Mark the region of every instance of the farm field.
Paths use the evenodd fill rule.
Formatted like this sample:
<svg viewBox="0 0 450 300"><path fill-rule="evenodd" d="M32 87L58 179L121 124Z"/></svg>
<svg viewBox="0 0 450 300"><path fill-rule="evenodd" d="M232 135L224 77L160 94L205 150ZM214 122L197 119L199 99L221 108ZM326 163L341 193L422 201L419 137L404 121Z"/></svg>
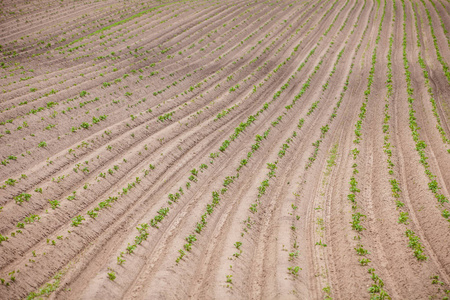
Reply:
<svg viewBox="0 0 450 300"><path fill-rule="evenodd" d="M81 0L42 1L2 0L0 6L0 299L450 299L450 0L277 0L230 1L212 0L169 1Z"/></svg>

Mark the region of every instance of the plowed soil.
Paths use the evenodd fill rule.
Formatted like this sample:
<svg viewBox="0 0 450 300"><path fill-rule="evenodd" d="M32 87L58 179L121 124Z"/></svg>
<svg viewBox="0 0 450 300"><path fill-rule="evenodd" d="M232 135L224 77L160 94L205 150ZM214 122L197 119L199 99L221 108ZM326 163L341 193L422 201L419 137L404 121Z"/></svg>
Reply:
<svg viewBox="0 0 450 300"><path fill-rule="evenodd" d="M450 119L450 1L443 0L204 1L133 1L117 0L89 1L44 1L4 0L0 4L0 299L348 299L448 299L450 295Z"/></svg>

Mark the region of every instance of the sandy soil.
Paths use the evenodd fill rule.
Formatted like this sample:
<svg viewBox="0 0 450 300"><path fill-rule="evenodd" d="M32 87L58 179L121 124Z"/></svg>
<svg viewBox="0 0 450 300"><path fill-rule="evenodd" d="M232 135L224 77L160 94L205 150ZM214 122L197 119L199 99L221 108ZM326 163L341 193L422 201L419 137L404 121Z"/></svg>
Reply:
<svg viewBox="0 0 450 300"><path fill-rule="evenodd" d="M0 118L0 299L332 299L447 299L450 295L450 174L450 82L444 72L450 56L450 4L446 1L391 0L255 1L25 1L6 0L0 3L1 84ZM426 146L422 160L417 149L421 140ZM410 72L411 82L409 91L405 71ZM353 225L360 219L362 231ZM420 129L413 132L414 120Z"/></svg>

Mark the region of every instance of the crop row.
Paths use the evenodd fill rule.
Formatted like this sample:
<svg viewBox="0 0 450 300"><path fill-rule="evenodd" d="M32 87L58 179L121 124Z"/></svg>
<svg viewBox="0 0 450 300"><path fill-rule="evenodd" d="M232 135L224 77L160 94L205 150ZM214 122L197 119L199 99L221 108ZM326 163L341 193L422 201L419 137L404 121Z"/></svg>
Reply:
<svg viewBox="0 0 450 300"><path fill-rule="evenodd" d="M450 73L448 65L443 58L440 51L437 38L434 31L432 19L431 15L429 11L426 7L425 1L421 0L422 3L425 9L427 15L428 21L430 28L431 35L433 39L434 46L437 58L441 65L444 73L446 77L449 84L450 86ZM450 41L447 39L449 46L450 48Z"/></svg>
<svg viewBox="0 0 450 300"><path fill-rule="evenodd" d="M397 180L397 177L394 173L394 164L392 161L393 152L392 151L392 146L390 140L390 128L389 121L391 118L389 111L390 103L393 92L392 57L392 51L394 40L394 34L392 33L389 39L389 48L387 56L387 66L388 70L386 76L387 77L386 84L387 90L385 98L384 121L383 120L382 130L384 134L384 141L383 150L387 157L387 164L388 172L391 178L388 180L391 186L392 197L395 199L395 204L399 214L398 223L407 225L409 222L409 212L403 208L405 204L401 201L401 191L400 184ZM410 229L407 228L405 233L409 241L408 245L413 251L415 257L420 261L426 260L428 258L424 253L424 249L419 237ZM394 27L395 21L395 13L392 20ZM393 9L396 13L396 6L393 2Z"/></svg>
<svg viewBox="0 0 450 300"><path fill-rule="evenodd" d="M439 204L439 207L442 213L442 216L450 222L450 216L444 206L444 204L449 202L447 197L443 194L439 192L440 188L435 176L430 169L430 165L429 165L425 150L427 146L425 142L420 139L419 127L416 121L415 111L413 105L415 99L413 98L414 90L412 86L411 73L409 70L410 65L407 56L407 43L405 2L402 0L403 12L403 39L402 43L403 51L403 64L405 72L406 87L406 91L408 95L409 117L409 126L411 130L412 137L415 143L417 151L420 157L419 161L425 169L425 173L429 179L428 186L429 189L434 195Z"/></svg>
<svg viewBox="0 0 450 300"><path fill-rule="evenodd" d="M410 1L413 9L414 15L415 26L417 34L417 46L419 49L418 56L418 60L419 64L422 69L423 76L425 81L425 86L427 90L428 94L430 98L429 100L432 106L432 110L437 122L436 126L441 136L441 138L444 144L450 144L450 139L447 138L445 131L442 127L441 120L438 112L436 100L434 97L433 89L430 83L428 69L429 69L425 61L422 57L422 55L420 51L421 47L421 43L420 39L418 21L416 10L414 7L415 3L414 4ZM445 27L441 18L441 24L443 27L445 33L446 31ZM446 150L450 153L450 149ZM434 2L431 3L435 6Z"/></svg>
<svg viewBox="0 0 450 300"><path fill-rule="evenodd" d="M177 198L176 193L173 194L175 198ZM82 220L81 219L81 221L82 221Z"/></svg>
<svg viewBox="0 0 450 300"><path fill-rule="evenodd" d="M352 218L351 227L357 234L353 239L358 242L354 249L359 257L360 256L359 262L361 266L368 266L372 261L366 256L370 254L369 250L364 245L362 241L363 234L362 233L365 229L363 222L366 220L367 216L360 212L360 206L358 206L357 196L360 192L358 186L357 175L359 172L357 162L352 165L353 173L349 181L350 185L349 189L350 193L347 195L347 199L352 203ZM378 27L378 31L372 55L371 67L367 81L367 87L364 93L364 99L360 108L359 118L355 125L355 138L353 142L356 146L356 147L350 151L354 161L358 158L360 151L357 145L362 141L362 129L363 121L366 117L367 109L375 72L375 65L377 61L377 51L379 42L381 35L383 22L387 5L386 0L384 0L383 13ZM369 268L368 272L371 276L373 283L368 290L372 299L390 299L390 296L384 288L384 282L375 272L375 268Z"/></svg>
<svg viewBox="0 0 450 300"><path fill-rule="evenodd" d="M261 109L254 115L248 117L247 122L241 124L235 128L235 132L230 136L229 140L225 140L219 148L219 152L211 153L210 158L213 159L217 157L221 152L225 152L230 145L230 141L232 142L236 140L241 132L242 132L258 118L261 113L268 109L270 104L271 104L278 98L280 93L276 92L272 100L265 103ZM304 62L300 64L298 72L302 69L305 64L309 59L310 56L314 54L314 51L311 51L306 58ZM203 223L206 222L206 215L203 221L196 227L200 232L204 226ZM230 177L226 179L227 185L236 178L239 176L235 177ZM157 224L158 215L150 222L153 224ZM189 177L191 181L196 182L196 178L192 175ZM248 162L246 160L242 160L240 164L244 165ZM213 202L218 200L214 200L219 196L214 193ZM224 193L227 191L226 187L219 192ZM266 132L263 136L267 137L270 131L266 131ZM259 148L258 143L254 145L255 150ZM180 198L175 194L175 199L177 200ZM171 197L169 193L169 202ZM195 240L190 239L192 243ZM194 171L195 173L195 168L190 172ZM180 251L180 256L182 255Z"/></svg>

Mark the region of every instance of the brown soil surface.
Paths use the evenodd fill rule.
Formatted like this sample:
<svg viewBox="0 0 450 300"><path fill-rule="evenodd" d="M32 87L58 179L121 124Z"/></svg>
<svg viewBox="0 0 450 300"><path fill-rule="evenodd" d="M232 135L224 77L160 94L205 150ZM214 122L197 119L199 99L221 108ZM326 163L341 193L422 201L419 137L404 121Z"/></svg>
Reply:
<svg viewBox="0 0 450 300"><path fill-rule="evenodd" d="M0 240L0 299L333 299L448 299L450 290L450 79L444 72L450 61L450 3L443 0L420 0L214 1L41 1L5 0L0 3Z"/></svg>

